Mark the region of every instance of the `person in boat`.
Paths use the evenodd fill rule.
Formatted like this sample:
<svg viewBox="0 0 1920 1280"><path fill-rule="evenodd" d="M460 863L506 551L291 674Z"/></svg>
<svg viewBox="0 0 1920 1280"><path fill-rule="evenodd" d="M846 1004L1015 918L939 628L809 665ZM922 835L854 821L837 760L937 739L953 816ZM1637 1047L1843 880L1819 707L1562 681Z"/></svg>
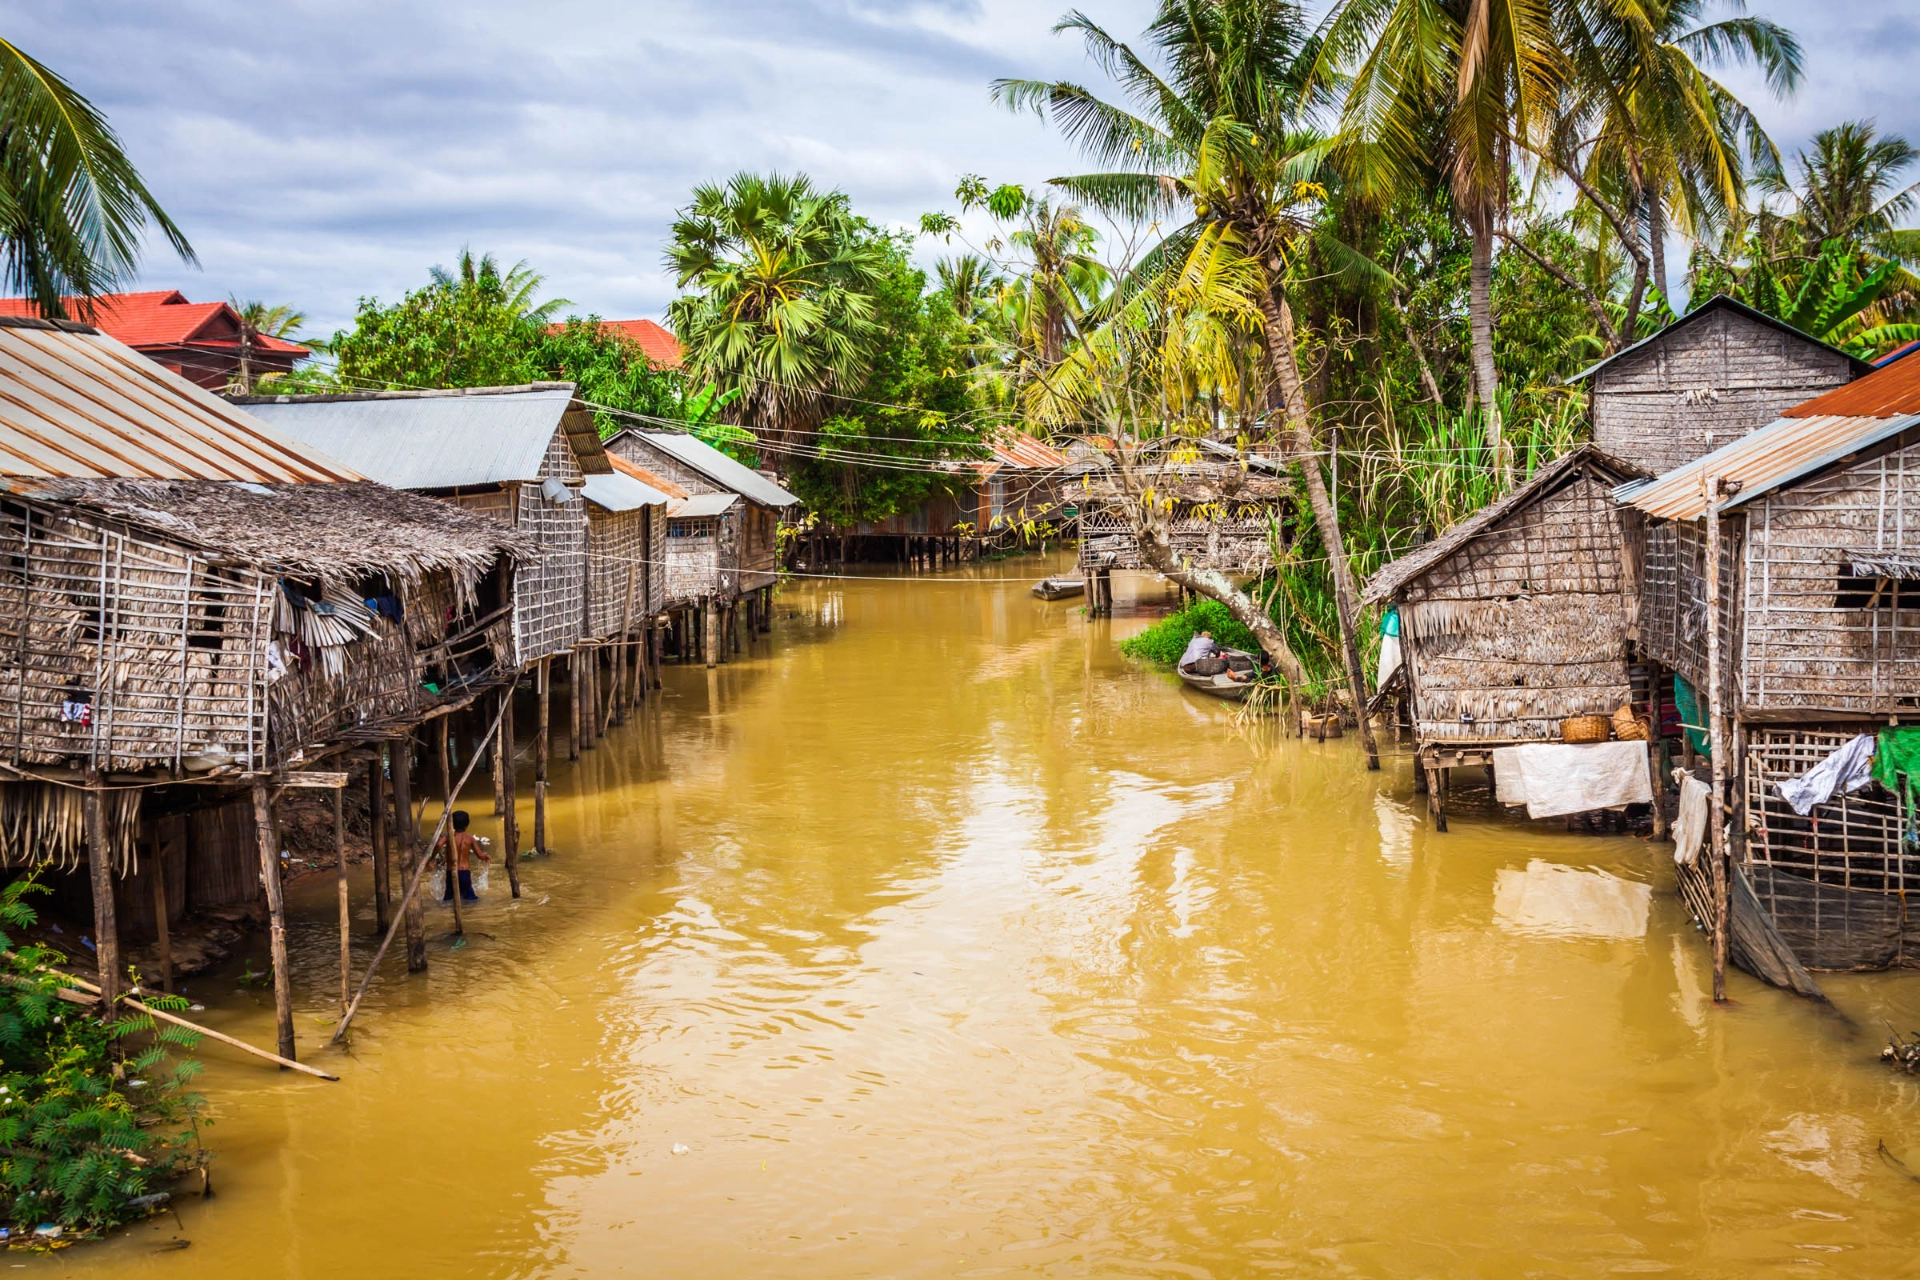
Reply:
<svg viewBox="0 0 1920 1280"><path fill-rule="evenodd" d="M1219 656L1219 649L1208 631L1202 630L1194 634L1182 656L1178 665L1184 668L1201 659Z"/></svg>

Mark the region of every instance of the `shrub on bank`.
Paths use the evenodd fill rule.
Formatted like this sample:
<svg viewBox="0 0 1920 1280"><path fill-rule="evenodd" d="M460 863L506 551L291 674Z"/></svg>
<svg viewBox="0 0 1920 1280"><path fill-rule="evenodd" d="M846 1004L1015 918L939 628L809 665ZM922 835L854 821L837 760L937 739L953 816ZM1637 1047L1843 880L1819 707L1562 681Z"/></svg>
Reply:
<svg viewBox="0 0 1920 1280"><path fill-rule="evenodd" d="M61 999L58 992L68 984L51 971L62 955L39 944L14 947L6 931L18 932L34 924L35 914L23 899L27 891L47 892L29 876L0 888L0 1087L0 1213L16 1239L46 1225L80 1232L101 1229L150 1214L156 1193L181 1172L205 1162L197 1141L199 1098L185 1090L199 1064L170 1058L172 1047L190 1048L196 1038L184 1029L160 1025L146 1013L130 1009L117 1019L103 1022L97 1008ZM146 996L157 1008L184 1009L188 1003L180 997Z"/></svg>
<svg viewBox="0 0 1920 1280"><path fill-rule="evenodd" d="M1224 605L1214 600L1203 598L1155 623L1142 632L1121 642L1122 654L1170 666L1176 663L1194 634L1205 629L1221 647L1258 652L1259 646L1251 631L1232 616Z"/></svg>

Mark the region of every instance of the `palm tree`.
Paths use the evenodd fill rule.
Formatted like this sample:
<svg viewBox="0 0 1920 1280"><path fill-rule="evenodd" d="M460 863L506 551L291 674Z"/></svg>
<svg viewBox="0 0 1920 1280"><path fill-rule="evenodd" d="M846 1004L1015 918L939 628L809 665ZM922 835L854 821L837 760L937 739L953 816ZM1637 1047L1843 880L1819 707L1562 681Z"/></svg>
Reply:
<svg viewBox="0 0 1920 1280"><path fill-rule="evenodd" d="M1469 325L1474 388L1486 416L1487 442L1507 483L1511 483L1511 461L1500 419L1492 324L1493 244L1507 209L1516 142L1542 137L1570 74L1548 0L1336 0L1321 27L1313 84L1347 87L1341 113L1342 158L1356 194L1385 202L1396 193L1425 189L1429 172L1443 173L1451 189L1455 210L1470 232Z"/></svg>
<svg viewBox="0 0 1920 1280"><path fill-rule="evenodd" d="M69 298L81 298L80 311L90 311L89 300L124 286L136 273L142 236L150 223L185 261L197 262L188 241L149 192L109 124L73 86L9 42L0 39L0 244L4 245L5 286L31 299L43 317L66 318Z"/></svg>
<svg viewBox="0 0 1920 1280"><path fill-rule="evenodd" d="M1356 640L1357 596L1334 505L1325 481L1298 359L1288 282L1314 234L1313 216L1326 194L1328 143L1305 128L1312 46L1300 7L1285 0L1163 0L1146 34L1169 70L1164 78L1128 47L1081 13L1069 13L1054 29L1080 32L1090 57L1140 104L1137 112L1103 101L1076 83L1000 80L994 86L995 97L1010 106L1050 113L1063 132L1107 171L1052 180L1054 184L1089 204L1124 216L1189 215L1136 270L1134 284L1159 278L1229 281L1250 270L1269 380L1269 403L1281 416L1280 442L1300 464L1317 529L1328 553L1349 686L1372 768L1378 756L1365 712L1365 681ZM1239 603L1197 579L1193 584L1233 608Z"/></svg>
<svg viewBox="0 0 1920 1280"><path fill-rule="evenodd" d="M251 394L255 384L251 369L251 354L253 342L262 336L290 341L308 317L289 304L270 306L258 300L242 301L231 295L229 301L237 316L240 330L240 363L236 377L237 388L243 394Z"/></svg>
<svg viewBox="0 0 1920 1280"><path fill-rule="evenodd" d="M503 274L494 255L489 252L476 259L469 247L463 247L454 273L436 265L429 271L434 284L444 290L476 292L494 302L516 319L531 325L543 326L551 323L559 311L574 304L569 299L555 298L540 302L534 301L545 282L545 275L535 272L525 260L517 262Z"/></svg>
<svg viewBox="0 0 1920 1280"><path fill-rule="evenodd" d="M1810 148L1796 155L1797 185L1778 164L1760 169L1755 183L1765 197L1784 198L1789 207L1783 218L1805 256L1816 256L1825 242L1835 240L1855 244L1883 258L1913 264L1920 261L1920 231L1897 226L1920 206L1920 182L1901 186L1899 174L1920 159L1920 152L1901 135L1878 135L1873 120L1847 122L1816 134Z"/></svg>
<svg viewBox="0 0 1920 1280"><path fill-rule="evenodd" d="M884 269L884 254L873 232L851 213L843 193L818 191L808 177L740 173L722 185L702 184L676 219L666 259L684 292L670 307L673 328L683 344L687 372L694 381L709 380L740 393L735 412L773 444L787 447L821 420L830 393L859 383L878 335L873 298Z"/></svg>

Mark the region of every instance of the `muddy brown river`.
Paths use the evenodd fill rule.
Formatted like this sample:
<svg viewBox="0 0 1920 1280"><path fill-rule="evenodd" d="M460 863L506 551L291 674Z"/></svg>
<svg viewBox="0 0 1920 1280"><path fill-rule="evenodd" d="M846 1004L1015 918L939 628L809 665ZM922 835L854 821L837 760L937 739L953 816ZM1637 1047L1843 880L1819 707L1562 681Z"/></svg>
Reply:
<svg viewBox="0 0 1920 1280"><path fill-rule="evenodd" d="M555 781L554 858L528 862L518 904L497 884L453 950L444 908L430 908L431 972L409 979L395 954L367 1000L349 1053L324 1051L337 992L330 878L298 886L293 927L301 1052L345 1077L330 1085L204 1048L218 1193L96 1245L25 1260L29 1271L122 1277L892 1277L1583 1276L1666 1271L1689 1276L1908 1275L1920 1233L1920 1184L1880 1151L1920 1168L1920 1084L1877 1063L1885 1021L1920 1028L1920 979L1896 975L1831 976L1835 1015L1733 976L1731 1008L1710 1005L1708 951L1674 898L1667 846L1527 824L1457 792L1449 835L1424 825L1403 755L1369 775L1354 742L1305 743L1237 725L1231 711L1119 656L1114 642L1146 621L1127 614L1089 625L1074 602L1040 603L1021 584L1065 563L1028 558L934 580L812 581L783 588L776 635L734 666L668 668L664 696ZM271 993L239 989L231 972L191 984L214 1026L271 1044ZM354 879L361 964L373 950L365 871ZM475 790L476 830L498 830Z"/></svg>

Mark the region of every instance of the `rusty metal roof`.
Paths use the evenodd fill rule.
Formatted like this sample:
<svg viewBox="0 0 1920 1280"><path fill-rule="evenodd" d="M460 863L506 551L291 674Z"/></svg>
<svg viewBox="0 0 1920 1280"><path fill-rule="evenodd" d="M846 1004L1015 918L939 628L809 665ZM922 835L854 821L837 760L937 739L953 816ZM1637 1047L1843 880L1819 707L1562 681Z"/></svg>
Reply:
<svg viewBox="0 0 1920 1280"><path fill-rule="evenodd" d="M1051 469L1065 466L1071 461L1066 455L1034 437L1021 433L1015 433L1008 437L992 442L990 446L994 455L1004 463L1026 469Z"/></svg>
<svg viewBox="0 0 1920 1280"><path fill-rule="evenodd" d="M1658 519L1700 519L1708 509L1706 482L1710 476L1737 483L1738 492L1720 505L1722 509L1736 507L1815 472L1821 471L1876 443L1920 423L1920 413L1890 417L1827 415L1815 417L1784 417L1701 458L1654 479L1624 485L1614 491L1615 497Z"/></svg>
<svg viewBox="0 0 1920 1280"><path fill-rule="evenodd" d="M1788 418L1847 417L1890 418L1920 413L1920 362L1906 357L1785 411L1782 416Z"/></svg>
<svg viewBox="0 0 1920 1280"><path fill-rule="evenodd" d="M337 482L363 479L356 471L225 401L86 325L0 316L0 475L61 479L109 478L273 482Z"/></svg>

